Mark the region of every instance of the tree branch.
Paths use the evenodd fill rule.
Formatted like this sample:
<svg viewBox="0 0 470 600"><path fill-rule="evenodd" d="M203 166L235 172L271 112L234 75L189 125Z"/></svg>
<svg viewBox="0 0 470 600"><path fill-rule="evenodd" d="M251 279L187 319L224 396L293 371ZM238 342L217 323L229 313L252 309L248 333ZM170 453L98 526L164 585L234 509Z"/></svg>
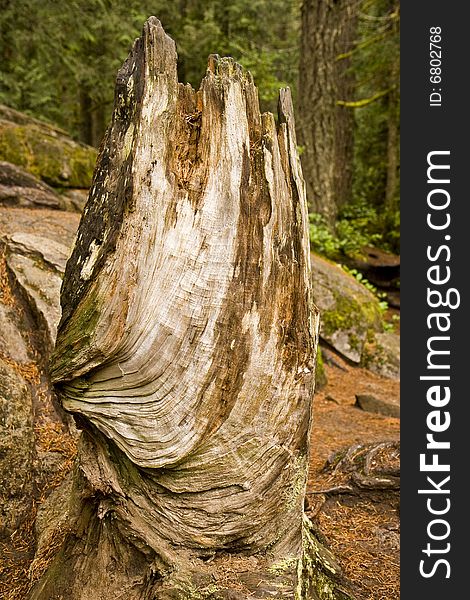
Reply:
<svg viewBox="0 0 470 600"><path fill-rule="evenodd" d="M393 86L385 90L378 92L371 97L355 101L347 101L339 100L335 103L339 106L344 106L348 108L362 108L371 104L377 100L383 97L397 86Z"/></svg>

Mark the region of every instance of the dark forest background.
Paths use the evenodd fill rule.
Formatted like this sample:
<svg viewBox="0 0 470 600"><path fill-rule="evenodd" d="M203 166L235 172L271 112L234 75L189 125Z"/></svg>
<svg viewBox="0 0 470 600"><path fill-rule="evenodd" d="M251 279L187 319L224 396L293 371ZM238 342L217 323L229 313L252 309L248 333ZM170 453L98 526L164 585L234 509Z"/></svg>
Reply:
<svg viewBox="0 0 470 600"><path fill-rule="evenodd" d="M167 32L177 42L180 80L198 87L206 68L207 56L212 53L232 56L251 71L258 86L263 109L276 113L277 90L285 85L291 87L296 105L298 140L311 215L311 239L314 250L335 259L359 253L364 246L371 245L399 253L399 0L134 0L76 0L63 3L52 0L0 0L0 102L43 120L59 125L76 139L98 147L112 111L115 75L147 17L153 14L159 18Z"/></svg>

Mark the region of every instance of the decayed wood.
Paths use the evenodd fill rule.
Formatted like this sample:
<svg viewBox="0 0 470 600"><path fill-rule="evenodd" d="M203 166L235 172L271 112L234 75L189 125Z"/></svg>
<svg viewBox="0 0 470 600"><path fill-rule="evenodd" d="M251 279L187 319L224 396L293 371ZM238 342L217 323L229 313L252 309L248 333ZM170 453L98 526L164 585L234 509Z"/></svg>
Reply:
<svg viewBox="0 0 470 600"><path fill-rule="evenodd" d="M83 434L67 514L61 521L58 551L32 593L32 598L160 598L300 598L309 587L302 582L303 545L302 524L319 315L311 302L309 253L305 191L297 152L290 91L280 91L278 125L271 114L260 114L256 88L249 73L229 59L210 56L207 73L198 92L177 82L175 45L155 18L150 18L118 76L113 117L101 149L90 194L62 287L62 317L50 371L63 407L75 415Z"/></svg>

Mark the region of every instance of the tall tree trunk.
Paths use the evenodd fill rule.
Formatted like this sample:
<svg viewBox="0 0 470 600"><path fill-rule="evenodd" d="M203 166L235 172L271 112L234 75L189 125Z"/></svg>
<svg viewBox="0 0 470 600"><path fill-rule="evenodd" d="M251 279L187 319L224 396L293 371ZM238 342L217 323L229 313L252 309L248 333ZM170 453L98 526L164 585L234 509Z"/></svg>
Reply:
<svg viewBox="0 0 470 600"><path fill-rule="evenodd" d="M92 100L88 91L85 86L81 86L79 91L80 107L80 139L84 144L92 145L93 134L92 111Z"/></svg>
<svg viewBox="0 0 470 600"><path fill-rule="evenodd" d="M106 131L105 114L105 104L101 104L97 106L93 106L93 100L90 95L89 91L83 86L80 90L80 137L82 142L95 147L99 147L104 135Z"/></svg>
<svg viewBox="0 0 470 600"><path fill-rule="evenodd" d="M398 208L399 161L399 125L400 121L399 112L399 73L400 67L398 52L392 61L390 72L390 91L388 97L387 132L387 169L385 199L385 206L387 210L394 210ZM394 0L391 3L391 11L394 15L399 13L399 4ZM399 19L393 21L393 35L399 36Z"/></svg>
<svg viewBox="0 0 470 600"><path fill-rule="evenodd" d="M391 210L397 208L398 199L397 190L399 178L398 176L399 154L399 126L397 104L399 103L397 90L391 90L389 94L389 104L387 120L387 170L386 179L385 202L386 209Z"/></svg>
<svg viewBox="0 0 470 600"><path fill-rule="evenodd" d="M335 148L334 199L336 211L352 200L352 194L354 145L354 111L347 106L336 105L335 130ZM337 43L338 54L335 59L335 76L337 88L335 103L339 100L348 100L354 97L356 80L355 76L351 69L351 60L349 56L340 57L342 53L347 54L352 50L357 31L357 9L354 3L350 2L343 8Z"/></svg>
<svg viewBox="0 0 470 600"><path fill-rule="evenodd" d="M304 0L302 7L302 27L299 75L298 108L299 124L298 128L299 142L303 146L302 163L306 184L308 202L311 209L322 214L330 224L334 225L339 207L350 199L352 184L353 135L353 113L346 107L337 105L337 101L351 98L354 87L354 77L349 71L349 59L340 57L351 50L356 32L357 16L357 4L351 0L326 1L321 0Z"/></svg>
<svg viewBox="0 0 470 600"><path fill-rule="evenodd" d="M99 148L106 132L106 103L100 103L99 105L94 107L92 111L92 146Z"/></svg>
<svg viewBox="0 0 470 600"><path fill-rule="evenodd" d="M67 265L61 299L63 311L50 371L64 409L74 414L83 432L68 507L54 533L54 552L43 541L34 565L50 564L29 597L44 600L60 596L73 599L268 598L313 598L313 589L336 589L328 577L336 570L330 560L324 573L316 567L320 559L302 513L306 482L318 315L311 298L305 194L296 144L289 90L280 91L278 128L271 114L260 115L256 90L250 76L231 60L211 56L207 73L198 92L177 82L175 45L155 18L150 18L118 76L113 118L98 160L92 190L82 218L74 251Z"/></svg>

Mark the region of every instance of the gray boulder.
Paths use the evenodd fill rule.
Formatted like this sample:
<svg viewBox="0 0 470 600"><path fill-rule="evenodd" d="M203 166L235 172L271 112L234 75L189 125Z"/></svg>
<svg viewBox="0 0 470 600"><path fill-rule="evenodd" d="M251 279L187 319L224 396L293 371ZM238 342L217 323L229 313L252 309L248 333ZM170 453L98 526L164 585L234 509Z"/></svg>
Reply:
<svg viewBox="0 0 470 600"><path fill-rule="evenodd" d="M63 467L65 457L53 446L43 445L44 431L60 431L60 418L54 407L54 395L46 374L48 354L55 340L57 324L60 317L60 287L67 258L71 250L79 218L78 214L61 211L0 206L0 540L5 540L31 518L33 504L44 491L46 483L54 480Z"/></svg>
<svg viewBox="0 0 470 600"><path fill-rule="evenodd" d="M7 206L36 207L59 209L65 208L64 203L59 195L50 187L20 167L4 161L0 161L0 204Z"/></svg>
<svg viewBox="0 0 470 600"><path fill-rule="evenodd" d="M28 116L4 105L0 105L0 161L7 161L21 167L53 187L70 188L90 188L92 176L97 155L96 149L74 141L63 130Z"/></svg>
<svg viewBox="0 0 470 600"><path fill-rule="evenodd" d="M320 337L340 354L354 363L360 364L366 341L373 338L374 334L383 332L383 321L379 302L375 296L353 277L347 273L337 265L317 255L311 253L314 301L321 313Z"/></svg>
<svg viewBox="0 0 470 600"><path fill-rule="evenodd" d="M17 284L21 287L34 313L42 324L45 330L49 347L52 348L56 337L61 312L58 300L62 281L61 277L55 270L47 268L46 263L38 264L33 258L12 252L7 259L7 264L15 276Z"/></svg>
<svg viewBox="0 0 470 600"><path fill-rule="evenodd" d="M57 228L57 222L55 227L51 225L49 235L40 235L23 230L15 231L12 224L13 233L2 236L6 263L17 285L21 290L37 320L41 323L46 335L48 348L53 347L61 314L60 305L60 290L66 263L71 250L70 239L56 238Z"/></svg>
<svg viewBox="0 0 470 600"><path fill-rule="evenodd" d="M0 358L0 539L13 533L27 517L32 502L34 437L32 397L28 385L20 373L15 367L15 363Z"/></svg>
<svg viewBox="0 0 470 600"><path fill-rule="evenodd" d="M364 411L391 417L400 418L400 409L399 402L391 398L383 399L371 394L358 394L356 397L356 406Z"/></svg>
<svg viewBox="0 0 470 600"><path fill-rule="evenodd" d="M369 342L365 346L362 358L362 365L373 372L384 377L398 380L400 377L400 335L390 332L376 333Z"/></svg>

